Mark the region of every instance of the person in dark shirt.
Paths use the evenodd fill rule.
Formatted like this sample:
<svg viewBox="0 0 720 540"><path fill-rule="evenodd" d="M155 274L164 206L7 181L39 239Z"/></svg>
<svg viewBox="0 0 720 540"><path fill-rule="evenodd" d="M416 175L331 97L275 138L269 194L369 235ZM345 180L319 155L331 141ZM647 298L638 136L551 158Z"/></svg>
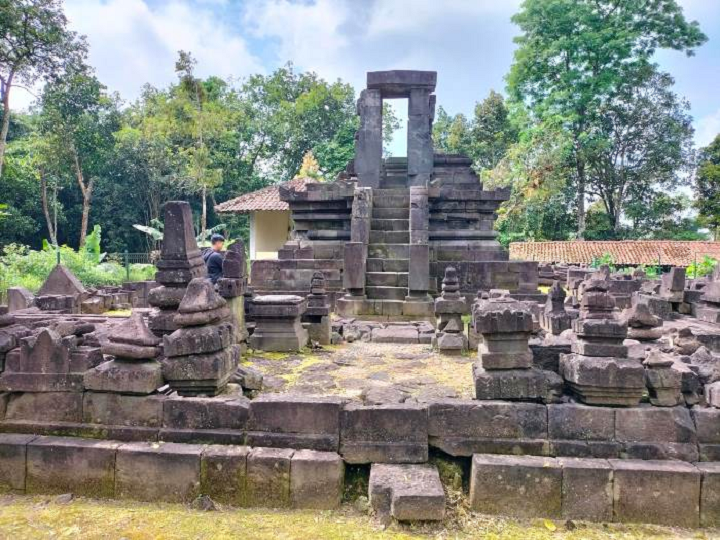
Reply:
<svg viewBox="0 0 720 540"><path fill-rule="evenodd" d="M223 277L222 270L223 258L222 251L224 244L224 237L219 234L213 234L211 237L211 244L212 248L204 253L203 257L207 267L208 277L214 285L216 284L219 278Z"/></svg>

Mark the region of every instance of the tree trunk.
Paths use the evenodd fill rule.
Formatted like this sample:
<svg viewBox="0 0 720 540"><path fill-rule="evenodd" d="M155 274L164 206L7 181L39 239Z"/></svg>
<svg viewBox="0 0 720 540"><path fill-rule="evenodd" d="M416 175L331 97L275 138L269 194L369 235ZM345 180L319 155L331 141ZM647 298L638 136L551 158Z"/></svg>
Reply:
<svg viewBox="0 0 720 540"><path fill-rule="evenodd" d="M11 71L6 81L0 79L0 94L2 98L3 106L3 113L2 126L0 129L0 177L1 179L3 169L6 146L6 142L9 129L10 115L10 111L9 100L10 90L14 73Z"/></svg>
<svg viewBox="0 0 720 540"><path fill-rule="evenodd" d="M71 143L74 160L76 177L82 194L83 199L79 248L82 248L85 244L87 233L94 180L92 177L86 185L83 173L77 152L73 144Z"/></svg>
<svg viewBox="0 0 720 540"><path fill-rule="evenodd" d="M57 238L56 229L53 225L53 222L50 215L48 203L47 182L43 173L40 174L42 207L46 222L51 243L56 246L58 245Z"/></svg>
<svg viewBox="0 0 720 540"><path fill-rule="evenodd" d="M202 205L201 228L201 237L203 241L205 240L207 227L207 189L204 184L202 187Z"/></svg>
<svg viewBox="0 0 720 540"><path fill-rule="evenodd" d="M586 227L585 212L585 188L586 184L585 165L581 158L576 156L577 184L577 199L576 203L577 207L577 238L581 240L584 239L585 227Z"/></svg>

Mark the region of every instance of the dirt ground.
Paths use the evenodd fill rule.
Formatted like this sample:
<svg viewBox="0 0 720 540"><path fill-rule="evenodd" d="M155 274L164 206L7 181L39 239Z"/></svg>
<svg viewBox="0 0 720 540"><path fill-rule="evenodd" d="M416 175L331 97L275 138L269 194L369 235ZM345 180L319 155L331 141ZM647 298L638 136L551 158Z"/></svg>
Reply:
<svg viewBox="0 0 720 540"><path fill-rule="evenodd" d="M242 362L259 370L264 374L264 392L282 392L321 395L337 395L356 399L371 390L400 392L417 401L448 397L473 398L472 364L476 355L456 357L443 356L433 351L430 345L407 345L355 342L350 344L297 354L269 353L249 353Z"/></svg>

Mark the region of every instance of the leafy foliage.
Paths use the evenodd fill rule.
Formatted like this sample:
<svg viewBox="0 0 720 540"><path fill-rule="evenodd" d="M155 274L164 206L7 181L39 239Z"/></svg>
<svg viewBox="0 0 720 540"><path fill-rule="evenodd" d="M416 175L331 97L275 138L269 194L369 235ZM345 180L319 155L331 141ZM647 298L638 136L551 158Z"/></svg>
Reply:
<svg viewBox="0 0 720 540"><path fill-rule="evenodd" d="M700 151L699 162L695 180L696 201L695 205L699 212L701 222L711 230L716 241L720 238L720 133L709 146Z"/></svg>
<svg viewBox="0 0 720 540"><path fill-rule="evenodd" d="M694 262L687 267L686 276L691 279L694 279L711 275L714 271L718 263L716 259L705 255L701 261Z"/></svg>

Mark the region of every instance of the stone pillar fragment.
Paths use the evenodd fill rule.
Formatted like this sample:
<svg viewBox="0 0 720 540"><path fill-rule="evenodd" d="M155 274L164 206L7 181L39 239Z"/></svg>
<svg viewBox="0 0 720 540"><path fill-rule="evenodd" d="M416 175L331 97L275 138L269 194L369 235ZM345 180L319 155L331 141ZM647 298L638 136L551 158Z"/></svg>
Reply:
<svg viewBox="0 0 720 540"><path fill-rule="evenodd" d="M428 186L433 170L433 151L431 127L431 112L430 99L431 91L427 88L412 88L409 93L408 106L408 128L407 137L408 173L408 185L413 186Z"/></svg>
<svg viewBox="0 0 720 540"><path fill-rule="evenodd" d="M218 292L226 301L231 313L231 318L235 325L235 334L238 343L244 343L247 338L245 319L244 295L247 287L247 264L244 245L241 239L237 239L228 249L223 260L223 277L218 280Z"/></svg>
<svg viewBox="0 0 720 540"><path fill-rule="evenodd" d="M464 329L464 324L461 316L469 311L464 297L459 296L459 283L456 268L447 266L442 284L442 295L435 300L435 314L437 318L437 331L434 341L435 346L441 353L453 355L460 355L467 349L468 341Z"/></svg>
<svg viewBox="0 0 720 540"><path fill-rule="evenodd" d="M303 319L310 323L308 330L310 340L318 343L321 345L329 345L331 340L330 302L325 287L325 281L324 274L319 271L314 273L311 283L311 287L310 294L306 297L308 306Z"/></svg>
<svg viewBox="0 0 720 540"><path fill-rule="evenodd" d="M360 127L356 135L354 168L358 178L358 186L379 188L382 163L382 95L380 90L374 89L366 89L361 92L357 105L357 112L360 117Z"/></svg>
<svg viewBox="0 0 720 540"><path fill-rule="evenodd" d="M564 305L566 294L559 281L555 280L550 290L544 309L540 314L539 321L542 328L553 335L557 335L570 328L571 321L570 316L566 311Z"/></svg>

